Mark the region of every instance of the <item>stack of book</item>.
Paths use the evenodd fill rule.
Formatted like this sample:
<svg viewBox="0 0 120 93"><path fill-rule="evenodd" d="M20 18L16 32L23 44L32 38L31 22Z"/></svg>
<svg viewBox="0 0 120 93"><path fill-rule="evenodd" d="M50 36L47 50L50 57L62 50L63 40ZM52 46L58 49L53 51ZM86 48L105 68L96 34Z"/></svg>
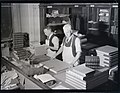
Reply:
<svg viewBox="0 0 120 93"><path fill-rule="evenodd" d="M107 46L103 46L96 49L97 55L98 56L100 57L100 65L102 66L106 66L110 68L118 64L118 48L111 46L105 45Z"/></svg>
<svg viewBox="0 0 120 93"><path fill-rule="evenodd" d="M17 50L17 53L16 53L21 61L21 59L24 59L28 58L31 54L30 52L25 50L24 48L23 50L24 46L24 37L25 33L20 32L16 32L15 34L14 32L13 39L13 47L16 52Z"/></svg>
<svg viewBox="0 0 120 93"><path fill-rule="evenodd" d="M100 60L98 56L85 56L85 60L86 66L91 68L96 69L99 67L99 62Z"/></svg>
<svg viewBox="0 0 120 93"><path fill-rule="evenodd" d="M71 69L66 71L66 78L65 82L72 86L76 89L91 89L98 86L99 85L105 83L108 79L108 74L109 76L108 69L109 68L103 68L103 67L96 70L96 71L90 68L85 66L85 64L81 64L83 65L80 65Z"/></svg>
<svg viewBox="0 0 120 93"><path fill-rule="evenodd" d="M24 43L23 39L24 37L24 33L20 32L16 32L18 33L14 33L13 38L13 43L14 49L18 48L22 48L24 45L23 41Z"/></svg>

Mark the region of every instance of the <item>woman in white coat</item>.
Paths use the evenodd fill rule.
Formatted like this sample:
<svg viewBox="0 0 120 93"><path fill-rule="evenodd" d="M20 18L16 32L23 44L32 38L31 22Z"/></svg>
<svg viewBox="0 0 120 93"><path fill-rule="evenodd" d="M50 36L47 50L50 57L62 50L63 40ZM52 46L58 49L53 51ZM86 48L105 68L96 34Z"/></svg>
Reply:
<svg viewBox="0 0 120 93"><path fill-rule="evenodd" d="M79 64L79 58L81 54L81 46L80 39L74 35L72 33L71 25L69 24L67 24L63 26L63 28L65 36L61 45L60 49L58 51L53 57L54 58L62 52L62 58L64 62L68 63L72 66L75 66Z"/></svg>

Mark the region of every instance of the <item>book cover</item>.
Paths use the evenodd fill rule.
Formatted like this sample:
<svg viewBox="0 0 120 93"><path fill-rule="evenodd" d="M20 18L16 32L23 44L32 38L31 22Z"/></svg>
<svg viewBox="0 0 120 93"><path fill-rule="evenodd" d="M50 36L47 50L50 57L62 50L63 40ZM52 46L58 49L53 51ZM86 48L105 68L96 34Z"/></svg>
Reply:
<svg viewBox="0 0 120 93"><path fill-rule="evenodd" d="M83 64L82 64L72 68L74 72L75 72L81 75L85 76L89 75L93 75L95 72L95 70L90 68L86 66L85 67L85 63Z"/></svg>
<svg viewBox="0 0 120 93"><path fill-rule="evenodd" d="M34 78L41 80L44 84L45 83L49 81L54 80L56 81L56 79L52 76L49 74L43 74L39 75L34 75Z"/></svg>
<svg viewBox="0 0 120 93"><path fill-rule="evenodd" d="M96 49L96 51L100 51L107 55L111 54L119 50L118 49L118 48L112 46L106 45L107 46L103 46Z"/></svg>
<svg viewBox="0 0 120 93"><path fill-rule="evenodd" d="M50 71L54 72L55 73L60 72L69 68L70 66L68 63L61 61L57 59L54 59L47 61L41 63L43 64L45 68L50 69Z"/></svg>

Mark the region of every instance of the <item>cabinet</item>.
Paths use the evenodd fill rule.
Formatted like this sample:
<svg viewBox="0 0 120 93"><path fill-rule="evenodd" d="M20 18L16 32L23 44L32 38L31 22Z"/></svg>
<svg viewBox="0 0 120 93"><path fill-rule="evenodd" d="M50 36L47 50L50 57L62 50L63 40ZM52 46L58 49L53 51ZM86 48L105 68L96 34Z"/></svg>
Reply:
<svg viewBox="0 0 120 93"><path fill-rule="evenodd" d="M101 31L108 32L109 34L110 30L110 18L111 12L111 8L108 4L107 6L103 4L104 5L96 4L94 5L89 5L88 8L89 12L88 17L88 33L90 33L90 32L95 34L96 36L98 34L98 30L102 28L98 27L101 26L101 23L103 27L104 26L104 28L106 27L104 25L107 25L106 28L107 29L101 29L103 30Z"/></svg>
<svg viewBox="0 0 120 93"><path fill-rule="evenodd" d="M115 31L117 34L117 21L115 20L118 20L117 15L118 17L118 13L114 11L118 11L117 8L117 4L110 3L108 4L102 4L104 3L100 4L102 3L98 4L94 3L95 4L90 4L88 7L88 27L87 34L89 43L90 42L97 43L99 45L104 45L109 44L107 45L117 46L117 43L116 43L118 39L117 40L117 35L115 35ZM114 8L112 7L115 6Z"/></svg>
<svg viewBox="0 0 120 93"><path fill-rule="evenodd" d="M113 38L115 41L115 46L118 47L118 5L112 5L111 12L111 31L110 31L113 36Z"/></svg>

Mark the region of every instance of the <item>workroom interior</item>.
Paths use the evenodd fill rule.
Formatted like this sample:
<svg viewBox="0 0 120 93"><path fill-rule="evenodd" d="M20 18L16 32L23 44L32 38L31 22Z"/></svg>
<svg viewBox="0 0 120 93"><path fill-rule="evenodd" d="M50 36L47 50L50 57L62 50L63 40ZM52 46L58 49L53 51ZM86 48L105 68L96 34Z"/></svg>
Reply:
<svg viewBox="0 0 120 93"><path fill-rule="evenodd" d="M1 65L1 90L27 90L31 89L44 90L48 89L53 90L85 90L89 91L93 90L98 91L117 91L119 86L118 69L118 3L1 3Z"/></svg>

